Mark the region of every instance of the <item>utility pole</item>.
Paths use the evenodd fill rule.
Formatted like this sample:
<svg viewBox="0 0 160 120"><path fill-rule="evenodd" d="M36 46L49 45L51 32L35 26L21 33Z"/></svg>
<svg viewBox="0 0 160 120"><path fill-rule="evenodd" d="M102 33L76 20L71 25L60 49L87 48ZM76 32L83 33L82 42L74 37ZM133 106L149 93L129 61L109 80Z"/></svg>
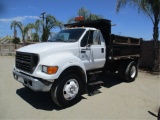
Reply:
<svg viewBox="0 0 160 120"><path fill-rule="evenodd" d="M43 15L39 17L44 19L43 20L43 22L45 18L45 14L47 13L44 12L40 14Z"/></svg>
<svg viewBox="0 0 160 120"><path fill-rule="evenodd" d="M44 12L40 14L43 15L39 17L43 19L43 30L44 28L44 24L45 14L47 13Z"/></svg>
<svg viewBox="0 0 160 120"><path fill-rule="evenodd" d="M45 15L47 13L44 12L40 14L43 15L39 17L42 18L43 22L43 32L42 37L42 41L44 41L45 31L45 26L44 28L45 23L44 25Z"/></svg>

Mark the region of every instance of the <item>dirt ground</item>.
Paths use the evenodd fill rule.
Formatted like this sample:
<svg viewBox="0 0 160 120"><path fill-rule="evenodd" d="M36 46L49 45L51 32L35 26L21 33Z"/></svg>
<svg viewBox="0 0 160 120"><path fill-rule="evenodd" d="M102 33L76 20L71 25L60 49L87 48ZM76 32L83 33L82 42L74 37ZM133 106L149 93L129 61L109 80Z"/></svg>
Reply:
<svg viewBox="0 0 160 120"><path fill-rule="evenodd" d="M139 71L138 77L135 82L128 83L122 82L117 79L115 75L108 74L100 76L101 77L97 78L105 82L99 88L100 93L93 96L88 96L87 94L83 95L81 101L71 107L65 109L61 109L55 106L52 101L49 93L34 92L23 87L23 85L13 79L12 70L14 63L14 56L0 56L0 120L7 119L69 119L67 120L74 119L115 119L128 120L132 119L141 120L157 120L157 116L160 105L160 75L152 75L144 71Z"/></svg>

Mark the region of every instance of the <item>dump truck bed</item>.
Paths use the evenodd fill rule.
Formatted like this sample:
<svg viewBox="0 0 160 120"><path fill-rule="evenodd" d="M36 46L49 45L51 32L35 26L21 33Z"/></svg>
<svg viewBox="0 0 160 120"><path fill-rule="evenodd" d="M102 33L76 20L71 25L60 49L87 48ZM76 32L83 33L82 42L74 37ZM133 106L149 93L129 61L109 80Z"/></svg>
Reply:
<svg viewBox="0 0 160 120"><path fill-rule="evenodd" d="M112 58L116 60L118 59L122 59L134 57L140 57L140 45L141 39L129 37L121 36L112 34L110 40L110 49L109 54Z"/></svg>

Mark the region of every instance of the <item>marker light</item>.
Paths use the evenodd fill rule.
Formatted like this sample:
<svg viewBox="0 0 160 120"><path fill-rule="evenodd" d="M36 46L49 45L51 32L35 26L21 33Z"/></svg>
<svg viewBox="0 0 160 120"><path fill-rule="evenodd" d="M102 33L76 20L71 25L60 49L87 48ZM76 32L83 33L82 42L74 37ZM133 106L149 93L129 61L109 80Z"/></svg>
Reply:
<svg viewBox="0 0 160 120"><path fill-rule="evenodd" d="M42 66L42 72L43 72L47 74L55 74L58 70L58 66Z"/></svg>
<svg viewBox="0 0 160 120"><path fill-rule="evenodd" d="M82 16L78 16L80 17L76 17L75 20L76 21L83 21L84 19L84 17Z"/></svg>

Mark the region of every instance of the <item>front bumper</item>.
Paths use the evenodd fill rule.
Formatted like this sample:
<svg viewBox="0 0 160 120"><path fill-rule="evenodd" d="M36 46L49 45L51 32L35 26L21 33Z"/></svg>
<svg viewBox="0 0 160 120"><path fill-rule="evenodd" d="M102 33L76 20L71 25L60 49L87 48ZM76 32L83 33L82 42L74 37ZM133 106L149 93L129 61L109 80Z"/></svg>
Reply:
<svg viewBox="0 0 160 120"><path fill-rule="evenodd" d="M40 78L36 78L22 73L17 71L14 69L13 70L13 75L15 79L21 83L34 91L41 91L46 92L50 91L52 84L52 82L50 82L43 80Z"/></svg>

